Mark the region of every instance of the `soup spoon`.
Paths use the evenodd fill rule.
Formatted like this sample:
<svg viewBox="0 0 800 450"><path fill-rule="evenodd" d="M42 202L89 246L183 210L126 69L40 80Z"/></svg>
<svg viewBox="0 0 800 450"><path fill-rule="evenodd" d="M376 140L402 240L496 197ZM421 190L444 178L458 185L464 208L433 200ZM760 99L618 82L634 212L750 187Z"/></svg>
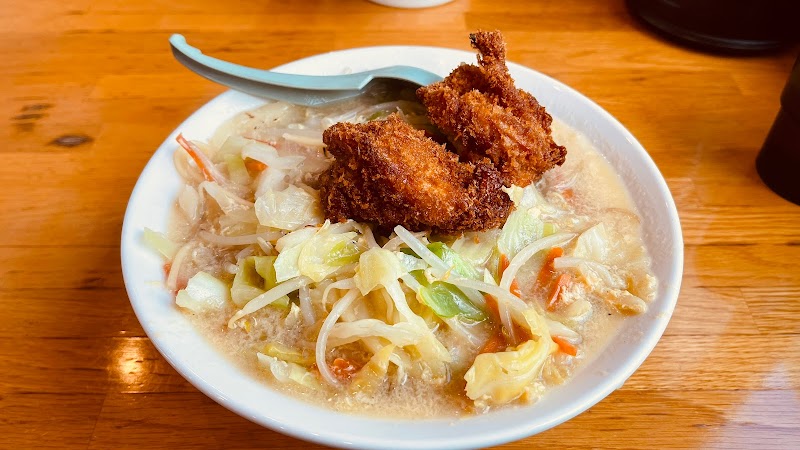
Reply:
<svg viewBox="0 0 800 450"><path fill-rule="evenodd" d="M203 54L200 50L189 45L183 35L174 34L169 39L174 57L185 66L194 72L206 78L236 90L260 97L275 99L306 106L319 106L360 95L370 83L382 80L397 80L415 87L424 86L442 80L440 76L417 67L405 66L393 66L343 75L333 75L321 76L288 74L252 68L220 60Z"/></svg>

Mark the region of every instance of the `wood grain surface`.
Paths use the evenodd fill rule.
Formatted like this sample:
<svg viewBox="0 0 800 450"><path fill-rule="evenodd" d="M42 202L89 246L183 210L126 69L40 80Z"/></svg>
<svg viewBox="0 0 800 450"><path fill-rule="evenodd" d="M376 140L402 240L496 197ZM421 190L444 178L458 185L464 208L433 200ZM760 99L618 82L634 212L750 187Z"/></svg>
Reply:
<svg viewBox="0 0 800 450"><path fill-rule="evenodd" d="M408 44L468 49L467 32L479 28L499 28L508 39L509 59L548 74L586 94L620 120L644 144L666 178L679 208L686 245L685 277L676 313L656 350L623 387L580 416L554 429L501 448L799 448L800 424L800 207L781 199L762 184L754 169L754 159L779 108L779 94L797 54L797 48L762 57L720 57L685 49L655 37L632 19L621 0L504 1L456 0L444 6L420 10L391 9L361 0L184 0L176 3L157 0L41 0L0 4L0 143L0 448L171 448L308 448L314 446L262 428L226 410L188 384L160 357L138 323L127 300L120 269L119 242L123 213L133 185L152 152L181 120L225 89L188 72L171 58L166 39L178 31L212 55L265 69L316 53L361 46Z"/></svg>

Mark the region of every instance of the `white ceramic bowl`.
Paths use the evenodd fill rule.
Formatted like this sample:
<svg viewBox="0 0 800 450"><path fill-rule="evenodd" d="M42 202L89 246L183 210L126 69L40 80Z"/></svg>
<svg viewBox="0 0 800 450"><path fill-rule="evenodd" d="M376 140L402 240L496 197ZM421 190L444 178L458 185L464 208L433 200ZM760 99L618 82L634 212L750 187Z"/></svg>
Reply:
<svg viewBox="0 0 800 450"><path fill-rule="evenodd" d="M437 6L447 3L451 2L453 0L369 0L375 3L387 6L399 8L423 8Z"/></svg>
<svg viewBox="0 0 800 450"><path fill-rule="evenodd" d="M519 439L553 427L586 410L620 387L645 359L660 338L676 305L683 265L683 245L677 211L665 181L646 151L618 121L590 100L565 85L526 67L508 64L518 86L531 92L552 114L587 136L621 175L642 216L644 238L653 258L653 269L660 282L659 293L646 314L629 320L603 353L562 386L554 389L536 404L461 419L413 420L382 419L337 413L284 395L238 370L197 333L174 304L171 294L152 281L163 280L162 261L142 243L142 228L166 230L171 209L181 183L171 161L178 131L195 139L207 139L218 124L235 113L258 106L262 100L229 90L202 107L175 130L156 151L136 184L125 214L121 245L123 274L130 299L138 318L154 345L178 372L209 397L246 418L274 430L306 440L347 448L377 448L446 449L483 447ZM396 64L415 65L445 75L462 62L475 62L474 53L439 48L398 46L354 49L313 56L279 67L279 71L309 74L337 74L347 70L358 71Z"/></svg>

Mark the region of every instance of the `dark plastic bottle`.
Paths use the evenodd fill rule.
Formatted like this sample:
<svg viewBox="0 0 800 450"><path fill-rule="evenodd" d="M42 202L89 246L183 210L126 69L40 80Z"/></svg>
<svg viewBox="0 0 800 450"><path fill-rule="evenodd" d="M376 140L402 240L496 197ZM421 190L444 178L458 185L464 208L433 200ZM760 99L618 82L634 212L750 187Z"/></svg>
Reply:
<svg viewBox="0 0 800 450"><path fill-rule="evenodd" d="M797 59L781 96L781 108L775 121L756 160L756 168L761 178L767 186L784 198L800 206L800 58Z"/></svg>

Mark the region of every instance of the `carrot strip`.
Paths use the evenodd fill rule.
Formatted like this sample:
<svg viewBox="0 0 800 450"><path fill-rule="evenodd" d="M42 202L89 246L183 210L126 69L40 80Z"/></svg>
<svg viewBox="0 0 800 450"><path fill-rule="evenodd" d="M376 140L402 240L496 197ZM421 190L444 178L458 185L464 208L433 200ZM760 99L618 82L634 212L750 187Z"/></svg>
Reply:
<svg viewBox="0 0 800 450"><path fill-rule="evenodd" d="M556 336L551 336L551 338L559 347L560 351L571 356L577 356L577 348L572 344L566 340L560 337Z"/></svg>
<svg viewBox="0 0 800 450"><path fill-rule="evenodd" d="M261 161L254 160L250 158L246 158L244 162L247 169L252 172L261 172L267 169L269 167Z"/></svg>
<svg viewBox="0 0 800 450"><path fill-rule="evenodd" d="M510 265L510 261L507 255L503 254L501 254L499 259L498 270L498 278L502 278L502 276L505 271L509 266Z"/></svg>
<svg viewBox="0 0 800 450"><path fill-rule="evenodd" d="M518 283L516 279L516 277L512 282L509 289L512 294L516 296L521 298L522 294Z"/></svg>
<svg viewBox="0 0 800 450"><path fill-rule="evenodd" d="M335 358L330 367L334 375L338 378L344 380L348 379L358 372L358 368L352 361L342 358Z"/></svg>
<svg viewBox="0 0 800 450"><path fill-rule="evenodd" d="M557 258L563 256L563 248L559 247L555 247L550 250L546 256L545 261L539 274L537 278L537 285L543 288L547 285L550 279L555 274L554 261Z"/></svg>
<svg viewBox="0 0 800 450"><path fill-rule="evenodd" d="M562 196L567 200L569 200L573 198L574 197L574 193L573 189L569 188L567 188L562 192Z"/></svg>
<svg viewBox="0 0 800 450"><path fill-rule="evenodd" d="M553 287L551 294L547 303L547 310L552 311L555 309L560 296L564 288L571 280L570 274L566 273L562 273L557 279Z"/></svg>
<svg viewBox="0 0 800 450"><path fill-rule="evenodd" d="M507 344L506 338L500 333L494 333L487 341L484 345L479 352L479 354L488 353L496 353L502 351L506 348Z"/></svg>
<svg viewBox="0 0 800 450"><path fill-rule="evenodd" d="M203 174L207 181L217 181L215 178L211 168L207 167L202 156L198 154L193 145L180 134L175 138L180 145L189 155L194 161Z"/></svg>

